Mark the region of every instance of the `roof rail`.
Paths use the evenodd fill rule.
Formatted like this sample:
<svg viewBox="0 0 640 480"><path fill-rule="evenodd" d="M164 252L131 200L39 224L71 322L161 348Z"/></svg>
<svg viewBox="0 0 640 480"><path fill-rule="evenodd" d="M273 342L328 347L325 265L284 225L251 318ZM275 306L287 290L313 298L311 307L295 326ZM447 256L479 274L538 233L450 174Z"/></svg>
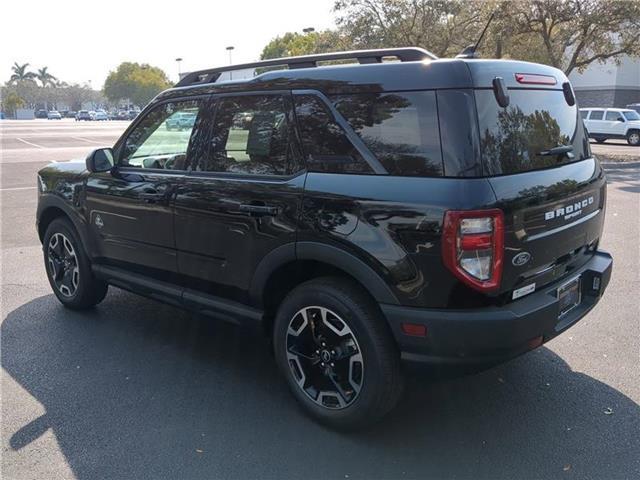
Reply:
<svg viewBox="0 0 640 480"><path fill-rule="evenodd" d="M429 51L416 47L362 50L318 54L272 59L249 63L214 68L191 72L186 75L177 83L175 87L181 87L215 82L220 75L225 72L253 68L276 66L286 66L290 69L317 67L318 62L349 59L357 59L358 63L363 64L380 63L384 57L395 57L403 62L410 61L433 60L438 58Z"/></svg>

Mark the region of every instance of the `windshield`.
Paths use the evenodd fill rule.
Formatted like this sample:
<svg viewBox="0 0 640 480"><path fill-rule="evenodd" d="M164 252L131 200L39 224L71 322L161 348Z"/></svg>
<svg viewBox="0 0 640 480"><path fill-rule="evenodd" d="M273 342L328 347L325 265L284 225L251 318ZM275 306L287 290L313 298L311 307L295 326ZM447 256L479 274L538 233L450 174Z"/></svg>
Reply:
<svg viewBox="0 0 640 480"><path fill-rule="evenodd" d="M507 108L501 108L496 101L493 91L488 89L475 91L477 107L483 160L485 172L490 175L510 174L552 167L587 158L590 154L587 137L576 106L568 106L561 90L509 89L510 103ZM571 147L558 150L557 154L548 151L557 147Z"/></svg>
<svg viewBox="0 0 640 480"><path fill-rule="evenodd" d="M623 113L625 117L628 121L640 120L640 116L636 111L630 110L628 111L623 111Z"/></svg>

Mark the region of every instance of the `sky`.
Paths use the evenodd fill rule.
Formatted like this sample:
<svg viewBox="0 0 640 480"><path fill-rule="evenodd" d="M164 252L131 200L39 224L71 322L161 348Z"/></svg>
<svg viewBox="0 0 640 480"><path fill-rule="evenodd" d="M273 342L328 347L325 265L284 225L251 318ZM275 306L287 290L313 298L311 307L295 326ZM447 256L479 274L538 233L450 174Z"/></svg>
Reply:
<svg viewBox="0 0 640 480"><path fill-rule="evenodd" d="M10 79L12 63L29 63L32 71L45 66L59 79L71 83L90 83L94 89L101 89L108 73L124 61L147 63L162 68L173 81L178 79L178 65L175 59L181 57L181 72L224 65L230 62L225 46L234 46L232 53L233 64L257 60L264 45L275 36L309 27L320 30L334 26L332 8L335 0L249 0L207 1L181 0L176 1L120 0L5 0L1 9L3 19L0 31L0 84Z"/></svg>

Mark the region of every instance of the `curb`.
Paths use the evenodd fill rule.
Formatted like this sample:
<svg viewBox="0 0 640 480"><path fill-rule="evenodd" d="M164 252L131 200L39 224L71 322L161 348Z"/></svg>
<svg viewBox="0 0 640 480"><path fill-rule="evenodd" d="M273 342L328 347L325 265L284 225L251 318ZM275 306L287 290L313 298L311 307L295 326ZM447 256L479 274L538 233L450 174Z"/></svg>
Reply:
<svg viewBox="0 0 640 480"><path fill-rule="evenodd" d="M624 161L619 161L621 162L600 162L600 165L606 168L608 167L611 168L627 168L636 167L640 166L640 161L632 161L628 162Z"/></svg>

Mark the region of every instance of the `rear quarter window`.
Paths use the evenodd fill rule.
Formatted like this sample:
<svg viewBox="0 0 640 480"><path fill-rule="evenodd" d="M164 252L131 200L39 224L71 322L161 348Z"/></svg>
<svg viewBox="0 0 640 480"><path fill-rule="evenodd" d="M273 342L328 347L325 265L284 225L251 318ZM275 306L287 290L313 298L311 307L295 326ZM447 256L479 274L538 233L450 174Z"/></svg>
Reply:
<svg viewBox="0 0 640 480"><path fill-rule="evenodd" d="M367 93L340 95L333 97L335 107L360 137L368 148L377 158L389 174L400 176L442 176L443 172L436 98L435 91L417 92Z"/></svg>
<svg viewBox="0 0 640 480"><path fill-rule="evenodd" d="M604 116L604 111L602 110L595 110L591 112L589 119L590 120L602 120Z"/></svg>

